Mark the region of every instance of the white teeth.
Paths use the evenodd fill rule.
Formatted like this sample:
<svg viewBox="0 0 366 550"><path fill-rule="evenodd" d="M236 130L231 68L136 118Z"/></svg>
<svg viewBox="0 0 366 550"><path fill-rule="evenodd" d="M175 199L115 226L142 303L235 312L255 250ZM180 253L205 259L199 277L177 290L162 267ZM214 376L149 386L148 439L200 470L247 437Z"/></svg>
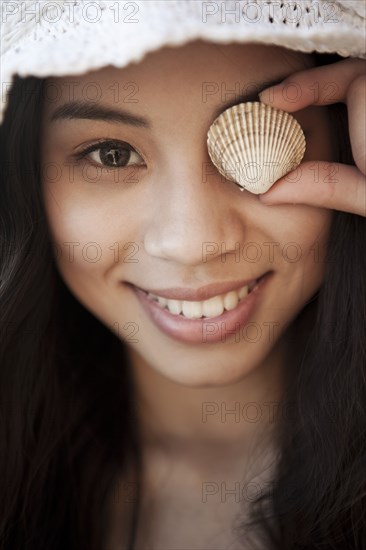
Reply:
<svg viewBox="0 0 366 550"><path fill-rule="evenodd" d="M209 299L203 302L203 308L202 306L203 314L206 317L214 317L218 316L222 314L224 310L224 303L222 297L218 296Z"/></svg>
<svg viewBox="0 0 366 550"><path fill-rule="evenodd" d="M237 292L235 291L231 291L226 294L224 298L224 305L225 309L229 311L235 309L239 301L239 297Z"/></svg>
<svg viewBox="0 0 366 550"><path fill-rule="evenodd" d="M168 302L168 299L161 297L156 297L159 303L159 305L161 305L163 307L167 306Z"/></svg>
<svg viewBox="0 0 366 550"><path fill-rule="evenodd" d="M182 302L178 300L168 300L167 306L169 310L172 314L178 315L181 313L182 309Z"/></svg>
<svg viewBox="0 0 366 550"><path fill-rule="evenodd" d="M202 317L202 306L201 302L193 302L183 301L182 304L182 312L185 317L192 319L196 319Z"/></svg>
<svg viewBox="0 0 366 550"><path fill-rule="evenodd" d="M216 296L204 301L191 301L171 300L148 293L149 297L160 305L160 307L168 309L170 313L177 315L181 314L190 319L197 319L203 317L216 317L222 315L224 310L229 311L235 309L240 301L246 297L252 288L256 285L257 281L255 281L237 290L231 291L223 295Z"/></svg>
<svg viewBox="0 0 366 550"><path fill-rule="evenodd" d="M238 295L239 295L239 299L241 299L247 296L249 290L249 286L244 286L244 287L240 289Z"/></svg>

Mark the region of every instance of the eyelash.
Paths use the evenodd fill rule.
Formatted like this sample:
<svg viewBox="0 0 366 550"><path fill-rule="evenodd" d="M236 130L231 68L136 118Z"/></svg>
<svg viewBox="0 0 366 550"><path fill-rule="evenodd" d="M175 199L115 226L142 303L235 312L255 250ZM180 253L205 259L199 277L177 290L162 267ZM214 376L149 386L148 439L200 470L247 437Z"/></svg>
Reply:
<svg viewBox="0 0 366 550"><path fill-rule="evenodd" d="M127 142L112 140L101 140L85 148L76 155L75 154L76 161L85 160L89 162L93 165L110 170L120 170L128 168L134 165L137 169L146 166L142 161L141 165L136 163L128 164L125 166L108 166L95 162L88 160L87 157L90 153L104 149L121 149L125 151L136 154L142 159L141 154L129 144ZM130 162L130 159L127 161Z"/></svg>

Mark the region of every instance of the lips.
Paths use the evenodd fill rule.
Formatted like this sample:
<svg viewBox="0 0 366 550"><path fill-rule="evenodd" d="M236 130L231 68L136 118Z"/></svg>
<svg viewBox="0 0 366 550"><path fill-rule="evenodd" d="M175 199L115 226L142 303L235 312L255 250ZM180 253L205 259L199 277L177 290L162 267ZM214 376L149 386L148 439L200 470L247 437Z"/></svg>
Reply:
<svg viewBox="0 0 366 550"><path fill-rule="evenodd" d="M171 300L192 301L203 301L224 294L228 292L237 290L245 286L249 286L258 281L265 275L263 275L256 278L254 278L241 281L218 283L213 283L197 289L193 289L178 287L163 289L149 289L138 287L134 285L137 289L144 291L146 294L150 294Z"/></svg>
<svg viewBox="0 0 366 550"><path fill-rule="evenodd" d="M258 281L253 281L251 284L240 287L238 290L231 290L224 294L214 296L206 300L200 301L175 300L169 299L150 293L147 294L150 299L159 304L160 308L168 310L171 314L180 315L189 319L210 318L219 316L223 314L225 310L230 311L236 308L239 302L245 298L256 285Z"/></svg>
<svg viewBox="0 0 366 550"><path fill-rule="evenodd" d="M226 337L233 338L240 329L247 324L254 312L260 300L261 295L271 277L272 272L268 272L256 279L231 283L209 285L198 290L186 289L172 289L154 290L157 296L165 295L167 300L177 300L188 297L198 297L208 299L218 296L224 292L228 292L243 287L243 283L256 283L252 291L239 301L236 307L217 316L196 318L187 318L181 314L173 314L148 295L149 291L130 285L143 309L156 327L164 333L178 341L191 344L202 343L212 343L226 341Z"/></svg>

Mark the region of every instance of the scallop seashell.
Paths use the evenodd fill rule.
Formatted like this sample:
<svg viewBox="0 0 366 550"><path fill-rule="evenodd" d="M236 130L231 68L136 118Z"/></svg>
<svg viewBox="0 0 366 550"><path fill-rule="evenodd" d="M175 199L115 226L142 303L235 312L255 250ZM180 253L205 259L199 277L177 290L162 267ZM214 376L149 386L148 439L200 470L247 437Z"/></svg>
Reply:
<svg viewBox="0 0 366 550"><path fill-rule="evenodd" d="M256 194L264 193L279 179L297 167L302 161L306 147L306 141L302 128L296 119L290 114L260 102L246 102L228 109L218 116L209 129L207 142L210 158L220 173L227 179L236 183L241 188Z"/></svg>

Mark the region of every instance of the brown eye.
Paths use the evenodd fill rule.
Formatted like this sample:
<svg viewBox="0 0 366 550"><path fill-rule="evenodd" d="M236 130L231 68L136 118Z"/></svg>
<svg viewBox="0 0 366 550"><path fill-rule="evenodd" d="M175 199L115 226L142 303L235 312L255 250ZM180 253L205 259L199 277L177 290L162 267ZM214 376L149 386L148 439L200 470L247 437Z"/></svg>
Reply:
<svg viewBox="0 0 366 550"><path fill-rule="evenodd" d="M134 165L143 165L144 163L142 158L130 145L126 143L105 142L93 145L89 147L79 155L79 158L85 158L89 157L94 163L106 168L123 168Z"/></svg>
<svg viewBox="0 0 366 550"><path fill-rule="evenodd" d="M115 167L123 166L127 165L131 157L131 151L127 149L122 148L106 147L102 147L99 151L98 155L102 164L112 165Z"/></svg>

